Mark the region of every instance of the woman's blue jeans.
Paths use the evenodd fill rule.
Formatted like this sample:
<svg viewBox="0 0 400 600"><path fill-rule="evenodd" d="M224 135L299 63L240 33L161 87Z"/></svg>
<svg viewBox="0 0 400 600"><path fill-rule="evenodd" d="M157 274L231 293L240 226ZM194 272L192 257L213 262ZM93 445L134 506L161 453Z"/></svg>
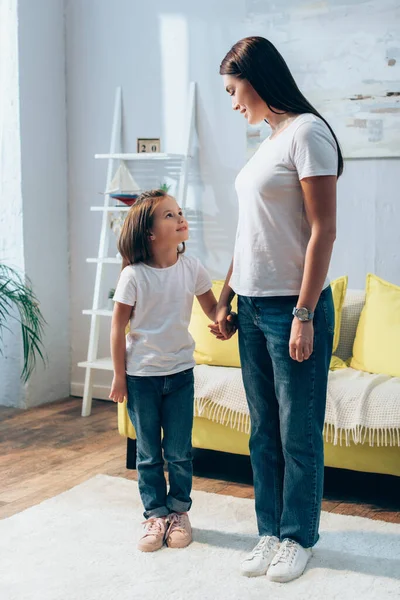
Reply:
<svg viewBox="0 0 400 600"><path fill-rule="evenodd" d="M127 405L128 413L137 434L137 463L139 491L145 510L144 514L145 518L165 516L172 512L185 512L189 510L192 502L190 497L193 471L192 462L192 435L194 396L194 381L193 368L176 374L164 376L127 376L128 400ZM169 488L168 493L164 472L164 458L168 464Z"/></svg>
<svg viewBox="0 0 400 600"><path fill-rule="evenodd" d="M314 316L314 350L309 359L300 363L292 359L289 354L289 341L293 318L292 311L298 300L298 296L274 297L252 297L238 296L238 309L239 347L243 378L251 419L250 453L254 479L255 504L259 535L277 536L280 540L290 538L306 548L311 547L317 542L323 489L324 458L322 433L325 413L328 375L334 334L334 309L331 289L329 285L321 294Z"/></svg>

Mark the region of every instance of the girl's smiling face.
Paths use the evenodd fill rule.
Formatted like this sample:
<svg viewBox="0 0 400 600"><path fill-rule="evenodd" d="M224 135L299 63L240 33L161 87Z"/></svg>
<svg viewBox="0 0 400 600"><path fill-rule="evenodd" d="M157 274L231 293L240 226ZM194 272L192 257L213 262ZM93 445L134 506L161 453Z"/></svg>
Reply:
<svg viewBox="0 0 400 600"><path fill-rule="evenodd" d="M232 106L233 110L239 110L244 116L250 124L254 125L259 123L264 119L265 119L268 112L268 108L266 104L258 94L251 84L245 79L240 79L232 75L223 75L223 79L226 91L228 92L232 99Z"/></svg>
<svg viewBox="0 0 400 600"><path fill-rule="evenodd" d="M156 242L162 245L168 245L177 246L188 239L189 235L188 223L184 217L182 210L178 205L175 199L169 196L167 196L158 203L153 216L153 222L150 233L150 239L152 243Z"/></svg>

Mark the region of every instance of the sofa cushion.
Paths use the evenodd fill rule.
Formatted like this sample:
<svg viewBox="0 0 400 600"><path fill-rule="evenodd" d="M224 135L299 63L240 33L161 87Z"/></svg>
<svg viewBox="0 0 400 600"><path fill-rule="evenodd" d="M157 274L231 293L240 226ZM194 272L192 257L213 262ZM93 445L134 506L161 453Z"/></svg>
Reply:
<svg viewBox="0 0 400 600"><path fill-rule="evenodd" d="M196 297L194 301L192 315L189 327L189 331L195 341L195 347L194 358L197 364L233 367L240 367L240 362L238 344L238 336L234 335L230 340L222 341L215 338L210 332L208 326L210 322L202 309ZM218 300L224 284L224 280L213 281L212 291ZM237 312L237 298L235 297L232 303L232 310Z"/></svg>
<svg viewBox="0 0 400 600"><path fill-rule="evenodd" d="M337 349L335 355L345 361L351 358L352 354L354 341L360 315L365 303L365 290L348 289L346 295L342 311L341 320L341 324L339 344Z"/></svg>
<svg viewBox="0 0 400 600"><path fill-rule="evenodd" d="M350 364L352 368L371 373L388 375L400 378L400 286L392 284L372 274L368 274L366 282L366 301L359 320L353 347L353 354Z"/></svg>
<svg viewBox="0 0 400 600"><path fill-rule="evenodd" d="M342 310L346 294L348 282L348 276L343 276L336 279L331 282L331 286L333 297L335 313L335 326L333 346L332 353L335 353L337 349L339 343L342 313Z"/></svg>
<svg viewBox="0 0 400 600"><path fill-rule="evenodd" d="M332 355L330 363L330 370L337 370L341 369L348 368L348 364L339 357L334 355Z"/></svg>

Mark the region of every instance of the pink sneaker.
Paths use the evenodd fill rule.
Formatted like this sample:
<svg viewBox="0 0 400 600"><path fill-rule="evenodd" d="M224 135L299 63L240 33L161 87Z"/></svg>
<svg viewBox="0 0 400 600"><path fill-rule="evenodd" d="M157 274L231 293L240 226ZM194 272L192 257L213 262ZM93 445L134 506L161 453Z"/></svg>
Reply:
<svg viewBox="0 0 400 600"><path fill-rule="evenodd" d="M166 536L166 543L169 548L183 548L189 545L192 540L192 531L190 521L187 512L183 513L172 513L168 516L169 526Z"/></svg>
<svg viewBox="0 0 400 600"><path fill-rule="evenodd" d="M145 521L143 524L145 528L145 532L138 542L138 549L143 552L152 552L158 550L163 546L165 539L167 528L167 517L154 517Z"/></svg>

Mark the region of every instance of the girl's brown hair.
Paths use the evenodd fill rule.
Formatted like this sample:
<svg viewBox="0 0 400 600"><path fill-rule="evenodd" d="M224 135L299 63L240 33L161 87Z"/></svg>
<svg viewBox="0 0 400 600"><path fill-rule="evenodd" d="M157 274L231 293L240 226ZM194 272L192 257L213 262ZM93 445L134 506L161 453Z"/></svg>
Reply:
<svg viewBox="0 0 400 600"><path fill-rule="evenodd" d="M155 209L161 200L169 196L165 191L158 189L144 192L139 196L129 211L122 227L118 242L118 250L123 259L122 268L128 265L148 261L151 257L151 244L149 240L150 233L153 223ZM183 241L182 248L177 248L178 254L182 254L185 250L185 244Z"/></svg>
<svg viewBox="0 0 400 600"><path fill-rule="evenodd" d="M298 114L311 113L323 120L331 132L337 144L338 156L338 178L343 172L343 158L338 141L330 125L307 100L300 91L284 59L272 43L263 37L253 36L238 41L225 56L221 63L219 71L221 75L231 75L248 81L267 105L272 112L292 112Z"/></svg>

